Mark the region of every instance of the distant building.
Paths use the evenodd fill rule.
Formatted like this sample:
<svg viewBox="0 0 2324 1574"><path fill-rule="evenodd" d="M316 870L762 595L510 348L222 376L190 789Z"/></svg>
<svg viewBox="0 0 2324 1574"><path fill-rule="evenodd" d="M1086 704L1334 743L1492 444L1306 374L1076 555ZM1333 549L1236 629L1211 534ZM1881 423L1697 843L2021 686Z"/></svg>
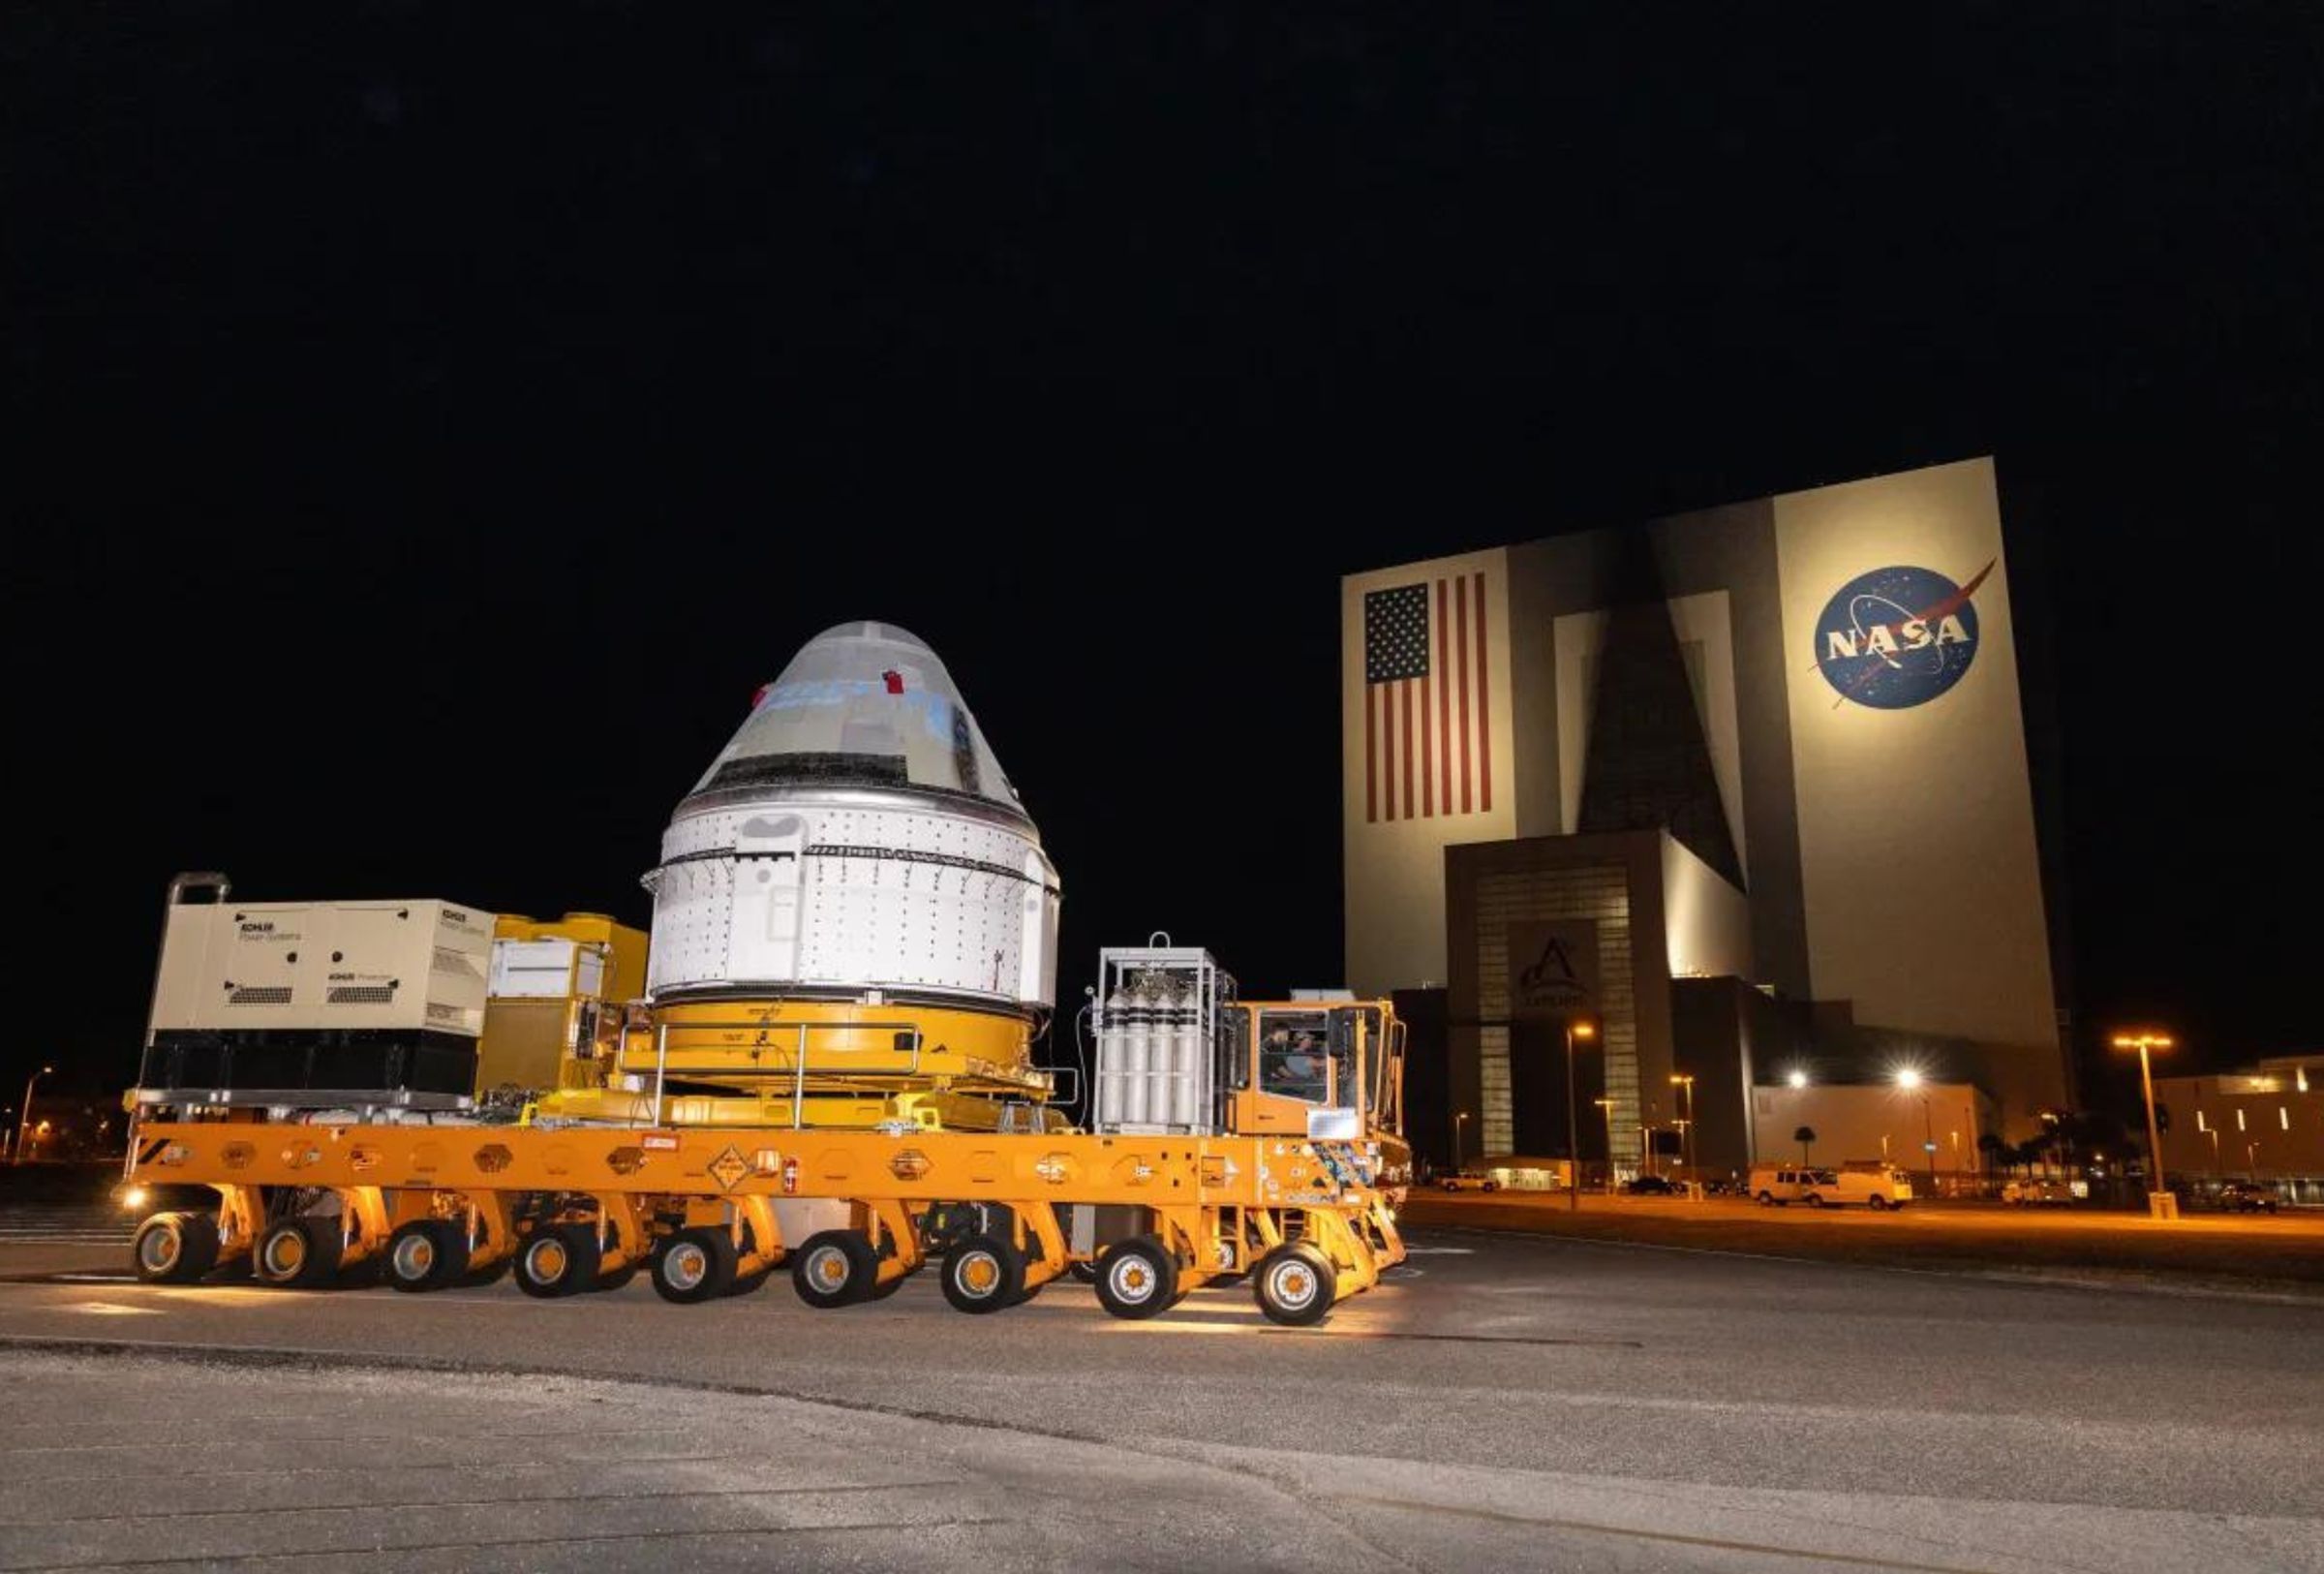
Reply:
<svg viewBox="0 0 2324 1574"><path fill-rule="evenodd" d="M1984 1168L1978 1138L1999 1131L1994 1100L1975 1085L1964 1082L1925 1083L1908 1090L1893 1083L1792 1087L1781 1082L1754 1089L1752 1096L1754 1154L1758 1162L1799 1160L1804 1155L1794 1133L1804 1126L1817 1133L1806 1157L1818 1166L1886 1161L1916 1179L1932 1174L1947 1179Z"/></svg>
<svg viewBox="0 0 2324 1574"><path fill-rule="evenodd" d="M2300 1201L2324 1202L2324 1052L2266 1059L2250 1069L2229 1074L2180 1077L2156 1076L2154 1086L2167 1180L2215 1181L2240 1178L2280 1183Z"/></svg>
<svg viewBox="0 0 2324 1574"><path fill-rule="evenodd" d="M1667 518L1353 574L1343 580L1343 784L1348 981L1361 992L1442 990L1446 1121L1467 1115L1473 1154L1567 1153L1563 1024L1587 1017L1601 1034L1577 1058L1583 1157L1637 1168L1654 1130L1684 1117L1675 1077L1693 1076L1698 1156L1707 1168L1747 1164L1758 1141L1752 1090L1783 1064L1812 1063L1819 1082L1883 1081L1897 1064L1981 1092L1985 1121L2027 1135L2039 1109L2070 1103L2058 914L2043 877L2060 849L2020 694L2020 642L1993 465L1983 458Z"/></svg>

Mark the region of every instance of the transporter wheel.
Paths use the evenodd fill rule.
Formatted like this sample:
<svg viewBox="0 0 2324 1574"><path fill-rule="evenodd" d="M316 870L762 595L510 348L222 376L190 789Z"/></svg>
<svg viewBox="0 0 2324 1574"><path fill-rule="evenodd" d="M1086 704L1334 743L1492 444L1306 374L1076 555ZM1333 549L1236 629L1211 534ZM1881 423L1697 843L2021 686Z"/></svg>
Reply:
<svg viewBox="0 0 2324 1574"><path fill-rule="evenodd" d="M1770 1207L1774 1205L1775 1199L1770 1191L1762 1190L1757 1194L1756 1202L1759 1207Z"/></svg>
<svg viewBox="0 0 2324 1574"><path fill-rule="evenodd" d="M946 1255L942 1269L942 1292L953 1309L969 1313L990 1313L1015 1304L1024 1295L1025 1255L1006 1237L977 1232L962 1238Z"/></svg>
<svg viewBox="0 0 2324 1574"><path fill-rule="evenodd" d="M1084 1284L1093 1285L1097 1282L1098 1273L1095 1263L1088 1261L1078 1260L1069 1264L1068 1272L1074 1280Z"/></svg>
<svg viewBox="0 0 2324 1574"><path fill-rule="evenodd" d="M736 1283L737 1251L729 1231L722 1228L692 1227L676 1232L653 1257L651 1271L654 1289L666 1301L679 1304L696 1304L728 1294Z"/></svg>
<svg viewBox="0 0 2324 1574"><path fill-rule="evenodd" d="M344 1246L341 1222L334 1217L303 1216L274 1222L260 1234L253 1252L253 1273L261 1281L281 1288L319 1288L331 1283L339 1274Z"/></svg>
<svg viewBox="0 0 2324 1574"><path fill-rule="evenodd" d="M577 1293L596 1282L602 1252L593 1226L581 1223L559 1223L540 1229L520 1247L515 1261L515 1279L521 1291L536 1298L560 1298Z"/></svg>
<svg viewBox="0 0 2324 1574"><path fill-rule="evenodd" d="M1813 1209L1819 1209L1824 1206L1824 1200L1821 1194L1811 1190L1806 1196L1804 1200L1807 1206Z"/></svg>
<svg viewBox="0 0 2324 1574"><path fill-rule="evenodd" d="M449 1287L461 1281L468 1273L469 1247L464 1229L451 1219L428 1219L406 1222L393 1233L383 1255L382 1273L390 1288L407 1292L424 1292Z"/></svg>
<svg viewBox="0 0 2324 1574"><path fill-rule="evenodd" d="M617 1268L601 1271L598 1277L584 1288L593 1292L604 1292L618 1290L631 1282L641 1271L641 1263L631 1260Z"/></svg>
<svg viewBox="0 0 2324 1574"><path fill-rule="evenodd" d="M1271 1322L1287 1326L1311 1326L1323 1320L1336 1299L1337 1271L1318 1249L1302 1244L1290 1244L1274 1250L1258 1265L1253 1278L1254 1296L1260 1310Z"/></svg>
<svg viewBox="0 0 2324 1574"><path fill-rule="evenodd" d="M806 1242L793 1258L793 1284L800 1298L812 1308L827 1309L859 1303L872 1298L878 1266L877 1253L869 1239L852 1229L834 1229L816 1233Z"/></svg>
<svg viewBox="0 0 2324 1574"><path fill-rule="evenodd" d="M1873 1212L1886 1212L1890 1205L1888 1199L1875 1193L1869 1199L1869 1206Z"/></svg>
<svg viewBox="0 0 2324 1574"><path fill-rule="evenodd" d="M1178 1267L1175 1256L1156 1236L1148 1234L1124 1240L1108 1249L1099 1259L1096 1292L1101 1305L1113 1316L1135 1320L1155 1316L1178 1299Z"/></svg>
<svg viewBox="0 0 2324 1574"><path fill-rule="evenodd" d="M198 1281L216 1266L221 1242L215 1219L207 1215L189 1212L171 1212L151 1216L138 1227L133 1242L133 1263L138 1280L151 1283L180 1283Z"/></svg>
<svg viewBox="0 0 2324 1574"><path fill-rule="evenodd" d="M770 1266L746 1273L738 1272L725 1293L730 1296L742 1296L754 1293L763 1287L774 1271Z"/></svg>

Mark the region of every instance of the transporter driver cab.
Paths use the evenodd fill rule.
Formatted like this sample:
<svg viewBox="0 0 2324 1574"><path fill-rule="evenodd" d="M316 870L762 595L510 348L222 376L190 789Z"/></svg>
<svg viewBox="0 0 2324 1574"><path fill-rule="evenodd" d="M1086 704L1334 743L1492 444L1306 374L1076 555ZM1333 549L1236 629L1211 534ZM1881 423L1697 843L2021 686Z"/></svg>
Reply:
<svg viewBox="0 0 2324 1574"><path fill-rule="evenodd" d="M1325 1102L1329 1090L1326 1035L1320 1019L1312 1026L1296 1026L1279 1021L1269 1027L1262 1042L1260 1060L1261 1087L1267 1093L1315 1103Z"/></svg>

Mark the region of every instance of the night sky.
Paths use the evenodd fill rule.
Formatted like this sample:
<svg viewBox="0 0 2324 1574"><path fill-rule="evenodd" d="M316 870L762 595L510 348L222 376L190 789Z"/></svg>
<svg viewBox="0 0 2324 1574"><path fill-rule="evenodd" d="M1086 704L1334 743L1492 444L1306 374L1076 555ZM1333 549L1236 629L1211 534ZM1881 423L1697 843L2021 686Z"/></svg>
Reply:
<svg viewBox="0 0 2324 1574"><path fill-rule="evenodd" d="M2324 267L2324 12L2313 6L1673 7L1166 8L840 8L816 18L633 5L511 9L415 4L310 8L14 6L0 23L12 759L24 915L0 1104L37 1054L117 1083L135 1069L164 883L177 868L225 868L250 899L439 894L500 910L606 910L638 923L665 816L800 642L838 620L897 621L943 656L1041 827L1064 881L1067 999L1104 943L1160 929L1214 948L1255 992L1339 978L1338 573L1988 452L1998 455L2022 625L2049 641L2082 1021L2158 1017L2218 1065L2318 1042L2319 725L2319 283Z"/></svg>

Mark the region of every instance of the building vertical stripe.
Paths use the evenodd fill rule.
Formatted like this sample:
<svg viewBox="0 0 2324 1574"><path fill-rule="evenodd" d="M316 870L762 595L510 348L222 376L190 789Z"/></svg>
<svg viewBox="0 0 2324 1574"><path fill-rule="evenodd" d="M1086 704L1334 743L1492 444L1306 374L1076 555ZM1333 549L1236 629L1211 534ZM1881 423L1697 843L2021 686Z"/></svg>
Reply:
<svg viewBox="0 0 2324 1574"><path fill-rule="evenodd" d="M1403 810L1406 818L1415 818L1414 781L1415 773L1413 739L1413 680L1408 679L1400 682L1401 727Z"/></svg>
<svg viewBox="0 0 2324 1574"><path fill-rule="evenodd" d="M1463 579L1454 581L1456 654L1458 680L1460 742L1460 806L1463 814L1472 810L1471 768L1471 739L1468 666L1468 648L1467 581Z"/></svg>
<svg viewBox="0 0 2324 1574"><path fill-rule="evenodd" d="M1423 817L1432 817L1435 812L1433 783L1434 770L1430 720L1430 678L1424 673L1418 681L1420 699L1420 777L1422 791L1422 813Z"/></svg>
<svg viewBox="0 0 2324 1574"><path fill-rule="evenodd" d="M1484 584L1484 574L1481 571L1475 575L1477 601L1478 659L1479 753L1480 764L1481 807L1487 812L1491 810L1490 715L1488 686L1488 652Z"/></svg>
<svg viewBox="0 0 2324 1574"><path fill-rule="evenodd" d="M1364 701L1364 752L1367 822L1376 822L1378 818L1377 792L1377 762L1374 713L1374 686L1367 681L1363 686Z"/></svg>
<svg viewBox="0 0 2324 1574"><path fill-rule="evenodd" d="M1383 818L1391 821L1397 818L1394 771L1395 752L1392 702L1392 689L1381 685L1381 733L1382 739L1381 771L1383 781L1385 807Z"/></svg>
<svg viewBox="0 0 2324 1574"><path fill-rule="evenodd" d="M1438 685L1439 749L1443 805L1447 816L1452 812L1452 714L1450 681L1450 637L1448 621L1449 586L1441 577L1436 583L1436 618L1432 633L1435 649L1435 671Z"/></svg>

